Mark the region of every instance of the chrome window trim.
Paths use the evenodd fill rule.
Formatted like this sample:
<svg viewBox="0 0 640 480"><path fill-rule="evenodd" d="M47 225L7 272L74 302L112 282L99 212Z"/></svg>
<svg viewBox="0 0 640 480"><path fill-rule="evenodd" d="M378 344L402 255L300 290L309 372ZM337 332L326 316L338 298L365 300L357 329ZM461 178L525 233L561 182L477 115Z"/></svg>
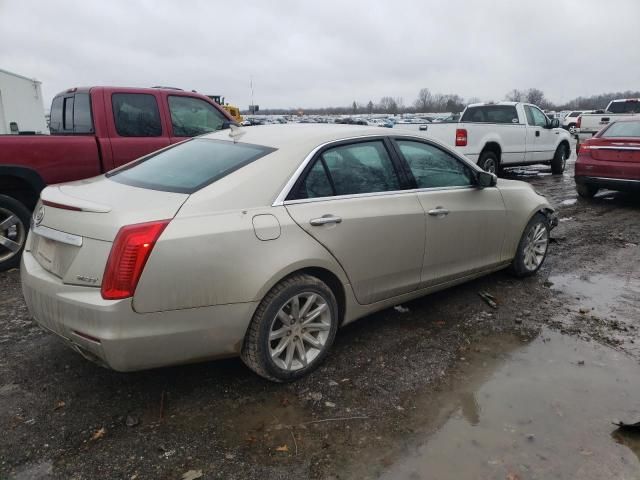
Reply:
<svg viewBox="0 0 640 480"><path fill-rule="evenodd" d="M635 151L640 151L640 147L636 147L616 146L591 146L590 149L593 150L616 150Z"/></svg>
<svg viewBox="0 0 640 480"><path fill-rule="evenodd" d="M426 137L416 136L414 132L392 132L394 133L371 134L335 139L326 142L314 148L304 159L289 179L272 204L272 207L320 201L326 201L351 198L358 198L396 194L465 189L473 189L478 187L472 186L440 187L399 190L380 192L369 192L367 193L325 197L320 197L309 199L287 200L286 199L296 182L307 166L319 151L332 144L346 141L373 138L387 138L392 140L402 136L406 140L412 140L431 144L446 151L449 154L461 161L475 171L481 171L481 169L474 163L449 147L433 139Z"/></svg>
<svg viewBox="0 0 640 480"><path fill-rule="evenodd" d="M78 247L81 247L83 243L83 237L68 233L53 229L42 225L37 225L39 226L34 226L31 230L36 234L43 237L66 244Z"/></svg>

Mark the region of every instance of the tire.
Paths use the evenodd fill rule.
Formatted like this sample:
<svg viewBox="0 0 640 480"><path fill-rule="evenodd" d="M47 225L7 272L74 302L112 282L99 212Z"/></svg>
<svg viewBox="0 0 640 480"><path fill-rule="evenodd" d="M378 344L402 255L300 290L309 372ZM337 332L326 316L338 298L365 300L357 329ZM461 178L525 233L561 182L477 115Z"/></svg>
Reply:
<svg viewBox="0 0 640 480"><path fill-rule="evenodd" d="M491 173L498 175L501 169L499 160L495 153L491 151L486 151L481 154L478 162L478 166L484 170Z"/></svg>
<svg viewBox="0 0 640 480"><path fill-rule="evenodd" d="M543 264L548 252L550 228L547 217L538 212L528 223L524 230L518 246L516 254L511 265L511 270L514 275L518 277L523 277L530 276L536 273ZM537 250L531 246L531 241L540 232L544 232L541 238L544 242L543 253L540 248ZM541 242L538 246L542 246Z"/></svg>
<svg viewBox="0 0 640 480"><path fill-rule="evenodd" d="M258 306L247 331L241 351L241 358L246 365L258 375L275 382L287 382L295 380L311 372L324 361L334 341L339 321L337 301L333 292L326 284L317 278L306 274L298 274L284 280L271 289ZM292 312L292 302L298 297L298 311L305 309L306 304L313 296L318 300L307 308L313 313L321 312L313 320L305 324L304 317L296 319ZM313 347L308 338L312 338L319 347ZM305 325L313 325L314 330L305 330ZM271 334L280 335L269 341ZM301 351L305 352L304 361Z"/></svg>
<svg viewBox="0 0 640 480"><path fill-rule="evenodd" d="M21 255L25 245L29 227L31 214L29 210L19 201L11 197L4 195L0 195L0 272L19 266Z"/></svg>
<svg viewBox="0 0 640 480"><path fill-rule="evenodd" d="M569 123L568 129L569 133L574 134L576 130L576 123L571 123L570 125Z"/></svg>
<svg viewBox="0 0 640 480"><path fill-rule="evenodd" d="M561 174L565 171L567 157L569 156L568 149L564 144L560 144L557 148L553 158L550 163L551 167L552 174Z"/></svg>
<svg viewBox="0 0 640 480"><path fill-rule="evenodd" d="M598 191L599 187L595 185L589 184L576 184L576 190L579 196L588 199L593 198Z"/></svg>

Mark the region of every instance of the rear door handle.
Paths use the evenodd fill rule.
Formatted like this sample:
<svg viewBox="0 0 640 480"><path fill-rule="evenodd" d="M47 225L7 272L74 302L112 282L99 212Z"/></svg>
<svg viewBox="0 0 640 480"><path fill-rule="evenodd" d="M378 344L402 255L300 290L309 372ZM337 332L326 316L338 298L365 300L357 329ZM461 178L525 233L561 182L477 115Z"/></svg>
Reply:
<svg viewBox="0 0 640 480"><path fill-rule="evenodd" d="M342 218L331 214L326 214L319 218L311 219L309 223L313 226L320 226L330 224L338 224L342 222Z"/></svg>
<svg viewBox="0 0 640 480"><path fill-rule="evenodd" d="M432 216L436 216L440 217L441 216L445 216L449 214L449 210L445 209L441 207L435 207L437 208L428 211L428 214Z"/></svg>

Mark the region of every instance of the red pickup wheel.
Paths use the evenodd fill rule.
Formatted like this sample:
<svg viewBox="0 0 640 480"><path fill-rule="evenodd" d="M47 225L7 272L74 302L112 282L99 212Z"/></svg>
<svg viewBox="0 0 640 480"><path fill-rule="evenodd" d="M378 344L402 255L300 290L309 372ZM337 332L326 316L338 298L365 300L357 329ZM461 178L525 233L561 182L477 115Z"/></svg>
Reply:
<svg viewBox="0 0 640 480"><path fill-rule="evenodd" d="M20 260L20 256L25 245L29 226L30 214L29 210L20 202L11 197L4 195L0 195L0 271L4 271L19 265Z"/></svg>

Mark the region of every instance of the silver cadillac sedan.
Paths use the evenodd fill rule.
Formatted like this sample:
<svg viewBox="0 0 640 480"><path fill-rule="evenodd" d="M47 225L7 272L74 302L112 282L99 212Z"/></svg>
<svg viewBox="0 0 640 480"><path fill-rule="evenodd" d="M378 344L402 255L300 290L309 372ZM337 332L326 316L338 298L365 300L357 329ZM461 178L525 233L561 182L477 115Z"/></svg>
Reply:
<svg viewBox="0 0 640 480"><path fill-rule="evenodd" d="M371 313L507 267L517 276L533 275L544 262L556 217L550 204L526 183L498 179L449 149L417 133L334 125L276 125L223 131L196 138L149 155L99 177L45 188L35 212L21 267L24 297L35 320L86 358L118 371L130 371L239 355L251 370L272 381L289 381L305 375L321 364L328 354L339 327Z"/></svg>

